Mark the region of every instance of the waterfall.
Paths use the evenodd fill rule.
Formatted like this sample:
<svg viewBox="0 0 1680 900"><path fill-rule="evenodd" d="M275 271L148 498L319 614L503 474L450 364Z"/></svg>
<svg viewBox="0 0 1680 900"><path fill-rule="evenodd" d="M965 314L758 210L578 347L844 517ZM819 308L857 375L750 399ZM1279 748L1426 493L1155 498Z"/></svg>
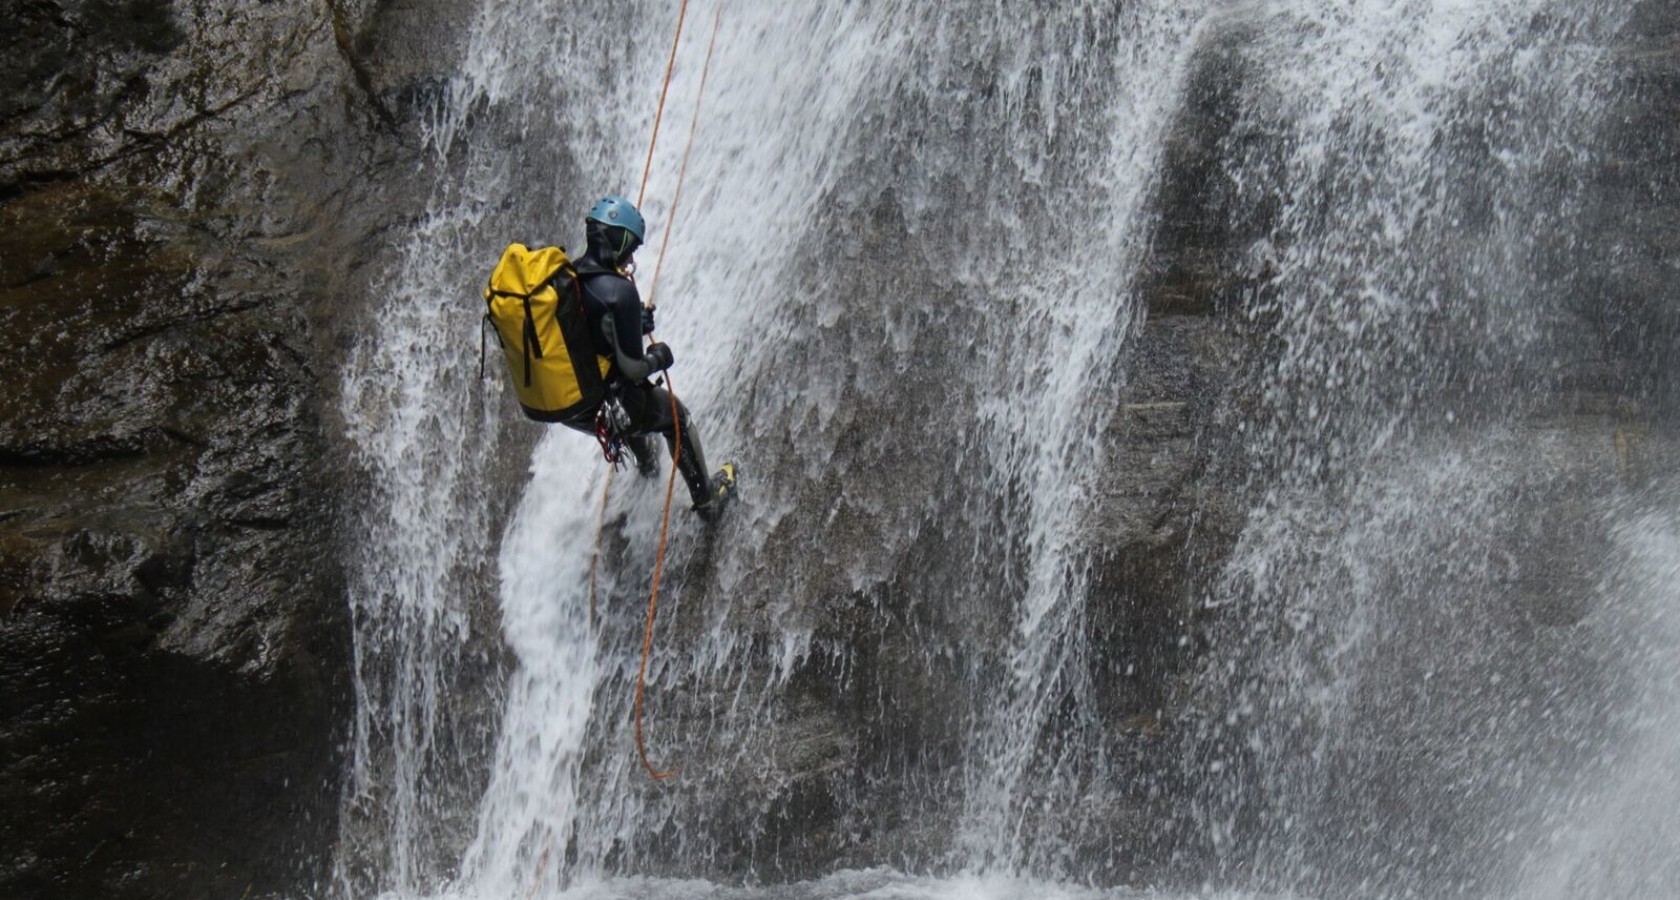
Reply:
<svg viewBox="0 0 1680 900"><path fill-rule="evenodd" d="M1252 281L1232 330L1258 339L1212 427L1242 461L1246 524L1200 600L1208 631L1194 697L1148 790L1185 783L1175 827L1192 847L1158 874L1173 884L1331 896L1513 892L1612 881L1596 861L1605 848L1644 847L1609 812L1634 798L1675 796L1671 778L1622 779L1673 761L1672 684L1657 661L1671 651L1675 508L1657 490L1618 479L1604 447L1563 422L1577 390L1553 362L1571 344L1573 232L1607 40L1618 16L1590 5L1514 0L1090 2L1033 8L992 2L781 3L698 0L687 11L642 209L650 225L637 274L676 358L669 385L688 404L711 465L741 463L741 500L715 529L700 524L677 488L641 719L651 761L677 777L648 779L631 717L666 481L608 474L589 436L520 422L500 382L477 379L478 284L506 242L581 244L583 212L603 193L637 193L678 6L650 0L579 10L483 0L459 69L424 124L436 188L344 373L344 414L366 492L355 586L357 720L339 871L346 896L762 895L694 885L688 877L801 883L789 896L1086 896L1116 849L1115 799L1140 792L1101 715L1087 610L1113 423L1144 314L1139 286L1159 223L1155 206L1190 75L1210 40L1232 40L1236 119L1216 154L1256 240L1242 251ZM1616 613L1567 634L1533 625L1586 615L1531 585L1554 574ZM1653 861L1616 898L1674 879ZM1546 522L1525 513L1553 494L1568 498ZM694 150L674 209L691 120ZM1582 537L1558 562L1557 534ZM1639 808L1669 835L1655 802Z"/></svg>
<svg viewBox="0 0 1680 900"><path fill-rule="evenodd" d="M1624 900L1668 894L1680 880L1680 868L1671 849L1680 837L1680 823L1673 814L1680 796L1680 682L1672 663L1680 643L1680 620L1674 601L1680 594L1680 518L1677 514L1677 485L1667 483L1654 492L1651 501L1624 504L1615 511L1609 566L1600 590L1614 601L1613 611L1594 623L1598 639L1621 654L1624 702L1612 715L1610 732L1617 738L1598 747L1601 777L1554 800L1542 815L1548 839L1527 862L1526 875L1515 895L1546 899L1587 896Z"/></svg>
<svg viewBox="0 0 1680 900"><path fill-rule="evenodd" d="M577 435L553 434L538 447L531 488L505 539L501 562L503 623L520 660L478 836L469 850L465 876L493 889L518 890L615 868L632 869L662 826L673 844L687 845L680 821L696 832L694 853L709 852L704 832L707 803L695 804L695 794L719 804L756 763L745 750L775 740L762 718L769 694L743 703L748 687L751 668L736 658L761 649L720 606L692 613L707 619L691 643L660 631L651 667L646 725L657 762L683 769L684 791L667 790L643 774L629 720L649 575L654 567L664 478L653 485L625 475L615 480L609 505L599 593L600 621L589 625L587 589L602 476L592 444ZM895 35L849 11L738 6L719 22L718 59L703 99L696 94L714 10L696 4L671 87L665 147L683 147L694 103L702 102L686 196L674 224L669 213L680 159L675 151L658 156L644 209L651 224L649 246L640 253L644 290L654 285L648 264L666 250L656 298L661 304L660 337L675 347L678 363L668 377L691 411L713 467L729 458L742 460L747 500L715 539L701 534L679 487L664 609L685 612L701 597L736 597L765 580L763 570L748 568L756 532L773 528L779 491L768 460L753 449L740 380L757 368L752 354L771 351L789 299L786 266L835 175L849 108L878 79L887 76ZM706 682L721 682L715 698L730 705L706 711L706 722L672 722L658 697ZM803 652L809 629L792 621L778 628L772 679L786 675ZM766 33L809 35L808 41L763 43ZM638 163L642 145L626 145L625 167ZM685 583L710 566L709 585ZM643 25L651 42L671 28Z"/></svg>
<svg viewBox="0 0 1680 900"><path fill-rule="evenodd" d="M1200 822L1229 878L1278 890L1384 896L1408 891L1494 893L1531 846L1550 839L1535 829L1542 797L1596 769L1595 746L1614 732L1602 704L1615 680L1617 647L1549 627L1582 614L1545 600L1544 581L1587 603L1602 565L1596 536L1627 488L1618 477L1613 422L1581 435L1570 408L1586 401L1563 362L1576 354L1577 228L1585 150L1596 135L1603 44L1615 18L1586 4L1453 3L1273 3L1255 10L1240 122L1233 130L1233 175L1256 209L1271 201L1275 220L1252 252L1271 275L1247 311L1271 342L1248 376L1254 409L1232 423L1253 463L1250 521L1206 602L1224 622L1210 654L1204 722L1192 741L1190 778L1201 784ZM1245 151L1239 142L1256 134L1282 135Z"/></svg>
<svg viewBox="0 0 1680 900"><path fill-rule="evenodd" d="M1010 588L986 600L1011 627L977 658L970 688L990 688L971 727L958 838L959 861L969 870L1074 874L1066 842L1096 824L1077 813L1102 767L1094 720L1065 726L1052 720L1070 702L1086 716L1093 707L1083 633L1092 544L1087 508L1105 467L1102 438L1114 409L1101 400L1120 390L1118 359L1139 315L1132 287L1148 238L1148 206L1167 125L1175 112L1202 10L1192 3L1145 3L1083 9L1077 14L1004 15L983 24L979 43L973 26L940 35L926 66L926 91L935 95L977 56L996 59L1006 88L996 126L975 126L967 97L945 97L928 112L949 129L953 148L977 138L1021 174L992 202L964 196L962 201L1011 218L995 236L960 241L944 253L954 259L996 258L998 269L965 290L967 302L1009 311L996 332L975 341L983 360L975 374L1010 373L997 382L973 387L979 424L950 423L979 433L983 466L971 489L1006 498L998 530L983 537L979 556L1007 548L1020 554L1004 575ZM960 169L961 156L917 160L934 172ZM963 211L950 205L941 214L954 218ZM975 561L966 579L986 570Z"/></svg>
<svg viewBox="0 0 1680 900"><path fill-rule="evenodd" d="M507 5L486 4L474 24L462 72L424 122L423 139L439 175L426 215L403 246L376 317L344 370L345 417L369 498L358 513L362 542L351 599L355 623L357 713L339 878L351 892L382 888L407 892L426 891L453 871L462 832L471 832L482 779L471 774L487 754L493 720L487 706L501 696L498 640L500 611L494 607L494 515L504 484L524 468L507 456L523 452L522 434L506 426L509 410L494 386L480 383L479 287L485 266L511 240L556 241L561 209L581 209L598 187L577 181L580 167L627 183L631 164L610 152L640 140L618 132L640 117L649 84L616 73L638 49L633 42L602 39L630 27L632 9L589 20L594 32L573 32L573 41L532 42L533 13ZM567 35L560 10L547 12L549 33Z"/></svg>

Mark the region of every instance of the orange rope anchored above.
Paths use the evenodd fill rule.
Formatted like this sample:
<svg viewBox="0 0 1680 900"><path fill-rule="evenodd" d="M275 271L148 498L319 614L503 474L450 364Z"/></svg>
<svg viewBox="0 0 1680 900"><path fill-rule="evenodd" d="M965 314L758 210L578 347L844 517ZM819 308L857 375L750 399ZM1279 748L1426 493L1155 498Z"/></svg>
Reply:
<svg viewBox="0 0 1680 900"><path fill-rule="evenodd" d="M678 18L664 76L649 146L644 163L644 169L637 195L636 205L639 209L643 204L666 101L674 71L674 66L686 17L688 0L681 0ZM603 486L602 498L598 515L597 536L592 560L589 587L589 602L592 624L595 619L597 606L596 589L602 535L608 498L615 469L609 468ZM678 194L680 194L681 180L679 176ZM667 226L667 243L670 230Z"/></svg>
<svg viewBox="0 0 1680 900"><path fill-rule="evenodd" d="M646 188L651 170L651 165L657 141L665 103L671 82L676 58L687 10L688 0L681 0L678 19L666 69L647 155L644 165L644 170L636 201L638 209L642 206Z"/></svg>
<svg viewBox="0 0 1680 900"><path fill-rule="evenodd" d="M646 304L651 307L666 251L672 242L670 235L674 232L688 165L698 127L705 88L720 26L725 0L719 0L715 15L691 120L689 132L680 164L678 178L670 209L667 215L666 233L656 260L654 272L649 287Z"/></svg>

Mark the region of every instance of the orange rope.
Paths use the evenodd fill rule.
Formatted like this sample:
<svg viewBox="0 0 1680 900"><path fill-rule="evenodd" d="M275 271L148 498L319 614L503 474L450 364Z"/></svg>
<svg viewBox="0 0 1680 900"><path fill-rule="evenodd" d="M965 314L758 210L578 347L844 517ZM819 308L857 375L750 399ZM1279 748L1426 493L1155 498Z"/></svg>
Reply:
<svg viewBox="0 0 1680 900"><path fill-rule="evenodd" d="M682 423L677 413L678 402L666 372L666 389L671 400L674 442L671 471L668 477L661 532L648 604L642 651L634 702L634 723L636 743L641 763L651 778L661 780L675 776L676 770L661 771L655 768L648 757L645 743L642 712L643 708L646 672L651 651L657 601L667 545L671 504L682 454Z"/></svg>
<svg viewBox="0 0 1680 900"><path fill-rule="evenodd" d="M686 16L687 0L681 0L678 19L668 60L663 82L636 204L639 209L643 203L666 101L674 70L674 65ZM596 620L597 598L596 586L606 508L611 484L615 470L610 467L603 488L603 495L598 520L596 540L592 558L589 588L589 602L592 622Z"/></svg>
<svg viewBox="0 0 1680 900"><path fill-rule="evenodd" d="M648 757L645 744L642 713L646 671L651 648L657 601L668 541L671 505L682 452L682 422L678 410L678 402L668 370L665 375L666 389L670 398L674 445L662 520L661 533L649 598L641 662L638 674L634 708L635 729L638 751L645 770L657 781L676 775L676 770L660 771L654 767ZM676 219L676 213L699 120L699 113L723 11L723 0L719 0L686 144L664 238L647 298L650 305L666 249L672 241Z"/></svg>
<svg viewBox="0 0 1680 900"><path fill-rule="evenodd" d="M593 626L597 621L597 578L604 528L604 522L612 480L616 469L609 466L603 486L601 502L599 507L596 539L592 559L589 584L589 599L590 621Z"/></svg>
<svg viewBox="0 0 1680 900"><path fill-rule="evenodd" d="M644 680L651 643L652 629L659 576L663 564L668 526L670 502L681 451L681 424L675 420L676 400L672 392L673 419L677 444L673 454L672 477L668 483L665 510L665 525L662 529L660 546L655 568L653 593L650 597L647 628L645 632L641 665L638 677L635 704L635 728L638 747L643 765L655 779L667 778L675 774L674 770L662 773L653 768L646 755L641 718ZM638 208L642 206L665 104L674 70L674 65L687 9L687 0L681 0L679 16L665 75L636 204ZM615 470L609 467L603 490L589 584L590 622L596 619L596 597L597 575L610 487ZM537 873L527 898L534 897L541 884L553 848L551 834L537 863ZM681 171L686 174L687 149ZM682 174L676 191L680 197ZM706 62L709 68L711 53L709 48ZM702 91L705 78L704 70L702 76ZM693 138L691 124L690 147ZM667 226L667 241L670 230Z"/></svg>
<svg viewBox="0 0 1680 900"><path fill-rule="evenodd" d="M666 71L658 105L652 134L636 203L638 209L642 206L658 136L666 99L672 78L676 56L686 14L688 0L681 0L678 20L670 52Z"/></svg>
<svg viewBox="0 0 1680 900"><path fill-rule="evenodd" d="M525 900L532 900L541 886L543 877L552 849L552 834L550 834L538 862L536 878L526 896Z"/></svg>
<svg viewBox="0 0 1680 900"><path fill-rule="evenodd" d="M719 0L695 102L688 136L679 170L679 175L670 210L667 215L667 223L645 304L652 308L654 296L666 251L672 242L670 235L674 232L688 165L698 126L703 98L724 7L724 0Z"/></svg>

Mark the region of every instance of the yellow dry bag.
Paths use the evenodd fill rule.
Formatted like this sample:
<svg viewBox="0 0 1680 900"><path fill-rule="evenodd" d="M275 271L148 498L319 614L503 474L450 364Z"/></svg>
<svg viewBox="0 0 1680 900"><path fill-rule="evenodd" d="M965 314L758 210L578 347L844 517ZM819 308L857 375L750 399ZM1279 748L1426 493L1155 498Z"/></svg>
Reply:
<svg viewBox="0 0 1680 900"><path fill-rule="evenodd" d="M576 273L563 248L551 247L534 250L517 243L507 246L483 293L488 306L487 317L494 326L505 355L520 404L528 417L543 422L558 422L592 410L603 399L609 359L596 355L589 337Z"/></svg>

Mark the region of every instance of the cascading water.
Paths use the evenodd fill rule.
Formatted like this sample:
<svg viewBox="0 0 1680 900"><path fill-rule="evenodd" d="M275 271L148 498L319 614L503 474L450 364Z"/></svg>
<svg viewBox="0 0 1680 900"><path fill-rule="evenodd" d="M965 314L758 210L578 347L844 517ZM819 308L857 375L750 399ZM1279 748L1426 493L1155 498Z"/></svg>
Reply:
<svg viewBox="0 0 1680 900"><path fill-rule="evenodd" d="M510 464L505 408L475 380L480 351L474 302L483 263L510 240L542 241L555 229L555 204L581 205L588 194L577 193L577 166L601 169L607 148L637 139L618 134L619 118L609 113L618 90L634 110L647 85L613 76L614 51L632 54L633 43L571 44L576 56L561 70L565 43L532 44L522 29L529 12L489 4L480 12L466 55L469 64L426 123L425 140L441 173L426 217L402 251L392 297L381 304L379 323L355 350L344 374L345 413L370 495L359 522L364 535L355 590L357 720L339 878L350 893L383 887L409 893L437 883L455 868L461 831L470 829L482 779L462 774L486 754L488 704L497 698L496 611L491 590L497 487L521 468ZM563 71L589 72L600 80L587 89L562 82ZM602 35L629 26L615 14L593 20Z"/></svg>
<svg viewBox="0 0 1680 900"><path fill-rule="evenodd" d="M1680 841L1680 823L1673 811L1680 806L1680 738L1680 681L1673 664L1680 637L1674 599L1680 594L1680 484L1658 484L1647 499L1617 503L1610 512L1612 545L1601 590L1612 602L1609 612L1593 623L1595 639L1620 654L1621 702L1607 716L1614 739L1595 746L1603 776L1555 799L1541 814L1550 838L1527 862L1525 877L1513 895L1538 898L1597 897L1624 899L1671 895L1680 881L1680 863L1671 849Z"/></svg>
<svg viewBox="0 0 1680 900"><path fill-rule="evenodd" d="M1673 504L1626 500L1593 506L1626 564L1581 577L1639 601L1594 644L1518 643L1479 596L1509 594L1531 562L1511 549L1529 534L1511 498L1557 488L1536 447L1587 460L1569 433L1530 424L1564 392L1546 363L1568 306L1543 265L1567 242L1573 193L1550 176L1594 136L1592 44L1614 29L1608 15L1535 3L1097 2L1023 11L989 3L727 4L703 98L697 93L716 5L690 8L643 209L652 228L639 271L711 463L742 461L744 501L712 532L688 515L679 485L643 715L649 752L676 780L646 778L630 716L665 484L621 473L608 488L593 440L559 428L543 431L530 454L500 385L475 380L476 286L504 242L579 242L582 213L598 193L636 191L677 4L624 3L589 15L484 0L461 68L426 132L439 175L429 214L403 250L398 297L347 365L345 412L369 489L356 593L358 722L340 877L346 895L540 897L561 891L686 896L713 890L681 881L598 882L624 873L782 880L882 864L940 881L848 872L806 883L797 896L1080 894L1044 884L1092 879L1121 785L1090 678L1091 510L1138 304L1168 134L1211 14L1245 39L1239 121L1223 157L1243 202L1274 215L1250 256L1269 274L1252 301L1250 326L1278 336L1233 389L1259 398L1227 426L1254 464L1250 521L1206 601L1216 620L1183 750L1185 828L1208 846L1158 878L1335 896L1404 894L1408 880L1498 894L1531 849L1567 830L1577 858L1545 885L1596 878L1594 848L1625 845L1612 827L1580 827L1572 812L1619 796L1585 782L1616 769L1582 733L1636 734L1639 757L1660 765L1676 748L1656 659L1667 650L1660 598L1673 589ZM694 104L701 107L680 208L670 207ZM1608 657L1634 622L1646 640L1622 667ZM503 534L491 533L510 482L524 490ZM1534 798L1508 801L1511 785L1542 782ZM1674 883L1655 863L1633 885Z"/></svg>
<svg viewBox="0 0 1680 900"><path fill-rule="evenodd" d="M1276 197L1275 222L1255 252L1271 275L1248 312L1273 343L1251 373L1259 413L1230 424L1243 434L1257 496L1246 531L1208 599L1226 623L1211 653L1207 718L1193 741L1203 827L1227 878L1269 888L1326 895L1498 894L1524 862L1520 849L1553 840L1538 809L1593 777L1618 732L1608 710L1622 645L1547 626L1579 617L1603 568L1601 526L1617 519L1608 499L1628 492L1618 475L1613 422L1582 434L1576 408L1593 401L1564 362L1579 357L1575 230L1586 150L1596 133L1603 46L1618 16L1583 3L1268 3L1255 22L1238 134L1281 134L1231 167L1255 208ZM1563 609L1547 593L1574 597Z"/></svg>

